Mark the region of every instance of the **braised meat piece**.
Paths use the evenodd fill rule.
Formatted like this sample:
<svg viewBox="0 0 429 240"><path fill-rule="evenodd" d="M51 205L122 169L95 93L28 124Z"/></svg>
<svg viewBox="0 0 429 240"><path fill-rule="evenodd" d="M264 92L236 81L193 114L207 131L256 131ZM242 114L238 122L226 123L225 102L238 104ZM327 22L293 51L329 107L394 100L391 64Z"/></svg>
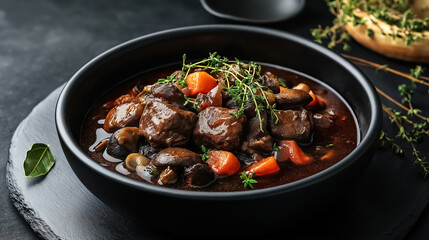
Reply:
<svg viewBox="0 0 429 240"><path fill-rule="evenodd" d="M243 131L243 127L246 119L243 115L238 118L234 115L237 113L237 109L228 109L220 107L209 107L198 113L198 119L194 131L194 140L197 145L203 145L209 148L228 150L232 150L240 145L240 139Z"/></svg>
<svg viewBox="0 0 429 240"><path fill-rule="evenodd" d="M303 107L310 103L313 100L311 96L306 92L302 90L296 89L288 89L284 90L279 93L275 94L275 98L276 106L280 109L288 109L300 107Z"/></svg>
<svg viewBox="0 0 429 240"><path fill-rule="evenodd" d="M161 101L165 101L176 106L180 108L183 108L185 102L185 98L183 93L175 86L171 84L157 84L152 88L151 95L156 98L161 99Z"/></svg>
<svg viewBox="0 0 429 240"><path fill-rule="evenodd" d="M184 107L185 99L183 92L174 85L172 84L156 84L151 86L148 90L150 91L148 92L142 92L137 96L137 100L142 103L146 104L152 101L164 101L175 106L186 110L186 109L185 105Z"/></svg>
<svg viewBox="0 0 429 240"><path fill-rule="evenodd" d="M253 101L249 103L246 103L244 107L244 115L249 119L255 116L256 116L256 107ZM225 106L226 108L231 109L240 109L241 105L241 103L238 103L234 100L230 98L226 101Z"/></svg>
<svg viewBox="0 0 429 240"><path fill-rule="evenodd" d="M121 128L126 127L131 127L138 126L139 120L144 108L144 106L140 103L136 103L130 102L132 103L126 103L116 106L109 111L105 119L104 126L104 131L111 133Z"/></svg>
<svg viewBox="0 0 429 240"><path fill-rule="evenodd" d="M311 140L311 136L313 131L313 120L312 113L304 108L300 110L281 110L275 113L277 117L275 118L270 119L271 134L274 137L281 140L295 140L301 142L307 142ZM279 122L276 123L277 118Z"/></svg>
<svg viewBox="0 0 429 240"><path fill-rule="evenodd" d="M246 153L250 155L260 152L271 152L272 150L273 142L271 137L268 132L267 127L268 118L266 112L261 113L262 124L258 116L255 116L248 121L246 125L247 134L246 134L243 142L241 146L241 150ZM262 130L261 128L262 125Z"/></svg>
<svg viewBox="0 0 429 240"><path fill-rule="evenodd" d="M218 85L207 93L206 94L200 93L197 96L198 101L198 105L199 111L201 111L208 107L213 106L217 107L221 107L222 105L222 91L220 87Z"/></svg>
<svg viewBox="0 0 429 240"><path fill-rule="evenodd" d="M278 81L274 78L274 75L270 74L269 75L265 74L263 74L259 80L263 85L267 87L274 93L279 93L280 91L280 85Z"/></svg>
<svg viewBox="0 0 429 240"><path fill-rule="evenodd" d="M165 102L151 101L146 105L141 116L139 126L140 134L144 136L146 140L150 143L153 148L158 149L168 147L184 146L189 140L197 118L195 113L181 109Z"/></svg>
<svg viewBox="0 0 429 240"><path fill-rule="evenodd" d="M153 166L163 169L169 166L174 169L183 169L184 167L188 167L201 162L201 157L196 153L187 149L183 148L166 148L161 151L155 155L151 162Z"/></svg>

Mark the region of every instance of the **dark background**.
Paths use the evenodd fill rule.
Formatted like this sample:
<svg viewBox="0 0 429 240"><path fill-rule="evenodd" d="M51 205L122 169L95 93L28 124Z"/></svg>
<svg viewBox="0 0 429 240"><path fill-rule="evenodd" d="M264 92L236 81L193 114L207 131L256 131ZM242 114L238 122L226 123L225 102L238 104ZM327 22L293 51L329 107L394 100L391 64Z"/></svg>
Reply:
<svg viewBox="0 0 429 240"><path fill-rule="evenodd" d="M11 203L5 182L6 170L10 140L16 127L36 105L52 91L64 83L83 65L102 52L120 43L136 37L157 31L178 27L205 24L216 24L235 23L214 17L207 13L197 0L180 0L157 1L153 0L115 1L50 0L28 1L2 0L0 4L0 118L1 122L0 155L0 239L38 239L27 223L22 219ZM290 20L273 24L267 24L262 26L291 32L311 40L310 28L320 25L324 26L330 24L333 18L323 1L307 1L306 6L301 14ZM375 85L396 99L400 99L396 86L405 81L391 74L377 72L368 68L362 68ZM353 41L352 49L348 54L374 61L407 73L414 65L385 58L362 47ZM425 210L412 227L407 226L402 230L408 232L406 239L429 239L429 210ZM415 96L416 100L415 107L429 111L427 89L416 92ZM414 171L419 174L418 167L412 164L412 159L405 157L402 161L410 161L409 168L402 171ZM385 120L385 130L391 133L396 133ZM428 149L423 150L428 155Z"/></svg>

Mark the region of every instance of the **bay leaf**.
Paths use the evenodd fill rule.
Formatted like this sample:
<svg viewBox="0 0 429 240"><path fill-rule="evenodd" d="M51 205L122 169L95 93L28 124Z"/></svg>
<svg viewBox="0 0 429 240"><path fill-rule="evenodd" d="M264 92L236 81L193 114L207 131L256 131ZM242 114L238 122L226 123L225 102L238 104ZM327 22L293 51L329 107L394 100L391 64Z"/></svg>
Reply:
<svg viewBox="0 0 429 240"><path fill-rule="evenodd" d="M27 151L25 160L23 164L25 175L28 178L36 177L40 176L45 175L50 171L52 167L55 163L55 159L48 145L41 143L36 143L32 145L31 149Z"/></svg>

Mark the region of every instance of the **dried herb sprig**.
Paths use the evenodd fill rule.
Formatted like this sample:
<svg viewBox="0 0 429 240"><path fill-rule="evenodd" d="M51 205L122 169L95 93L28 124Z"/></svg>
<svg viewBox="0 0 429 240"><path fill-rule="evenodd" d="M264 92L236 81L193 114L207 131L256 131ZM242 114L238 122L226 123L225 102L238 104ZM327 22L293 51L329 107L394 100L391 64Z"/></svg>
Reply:
<svg viewBox="0 0 429 240"><path fill-rule="evenodd" d="M350 60L357 65L371 67L375 68L377 71L381 69L388 72L395 74L409 80L409 86L405 83L398 86L398 90L401 97L400 102L395 100L383 91L376 87L377 92L382 96L405 112L405 115L400 111L390 108L383 104L383 110L390 121L398 130L397 135L393 138L388 136L386 132L382 131L380 138L382 146L389 146L396 154L404 154L405 150L398 145L398 140L402 140L406 142L411 149L411 153L415 160L415 163L419 165L423 171L424 176L429 176L429 163L423 153L417 149L416 143L423 141L425 137L429 137L429 118L424 116L421 110L414 107L413 104L413 95L415 90L422 90L417 86L428 87L429 83L424 80L422 74L424 70L423 66L418 65L414 68L412 68L408 74L396 70L389 67L356 57L343 54L342 55Z"/></svg>
<svg viewBox="0 0 429 240"><path fill-rule="evenodd" d="M344 51L350 48L348 42L351 39L345 28L348 23L354 26L365 24L366 20L360 16L359 11L367 12L377 19L385 22L390 25L396 26L396 28L392 28L391 32L387 33L373 20L374 25L378 27L382 34L391 37L392 39L399 38L404 39L405 45L409 45L413 42L425 37L424 32L429 30L429 18L418 18L414 12L410 9L409 1L405 0L346 0L325 0L330 11L335 17L331 26L322 27L320 25L316 28L310 30L315 41L321 43L325 40L328 40L327 47L333 48L341 44ZM368 29L367 34L371 38L374 34L374 29Z"/></svg>

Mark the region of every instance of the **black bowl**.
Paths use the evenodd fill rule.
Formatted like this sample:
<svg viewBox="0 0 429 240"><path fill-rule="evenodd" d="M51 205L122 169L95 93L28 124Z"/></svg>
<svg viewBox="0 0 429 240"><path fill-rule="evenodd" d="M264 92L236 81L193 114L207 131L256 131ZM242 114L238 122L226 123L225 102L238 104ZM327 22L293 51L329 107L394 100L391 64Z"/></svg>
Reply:
<svg viewBox="0 0 429 240"><path fill-rule="evenodd" d="M181 28L159 32L134 39L104 52L80 69L65 86L58 100L56 111L56 125L63 149L70 165L83 184L100 200L130 217L141 221L143 225L159 227L166 231L182 231L190 233L202 233L207 232L212 236L217 233L212 229L221 229L239 234L245 232L256 234L255 230L245 231L254 228L261 229L265 226L279 226L283 229L323 215L326 209L341 198L361 176L371 159L381 128L382 111L378 96L374 88L364 75L352 64L336 53L312 42L287 33L261 28L232 25L207 25ZM98 97L125 79L146 70L178 62L184 53L195 58L202 58L215 51L222 55L261 62L269 63L294 69L323 81L342 95L352 108L357 118L361 139L360 143L352 153L338 163L323 171L298 181L266 189L235 192L203 192L179 190L156 186L136 181L109 170L92 160L82 149L78 143L83 122L90 108Z"/></svg>

